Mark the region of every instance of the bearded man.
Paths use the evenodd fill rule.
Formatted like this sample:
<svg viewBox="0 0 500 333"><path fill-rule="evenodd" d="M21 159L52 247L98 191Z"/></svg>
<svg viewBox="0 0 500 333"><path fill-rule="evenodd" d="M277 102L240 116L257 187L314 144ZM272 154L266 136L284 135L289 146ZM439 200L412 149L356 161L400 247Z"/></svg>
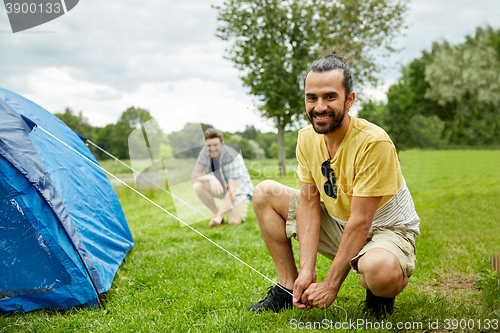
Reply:
<svg viewBox="0 0 500 333"><path fill-rule="evenodd" d="M304 86L306 112L311 124L299 131L296 153L298 164L297 174L300 179L300 190L293 189L273 181L263 181L254 190L253 203L263 238L272 257L278 274L279 284L270 289L266 297L256 304L249 307L249 311L258 312L269 310L278 312L293 305L301 309L326 308L332 304L351 268L359 274L361 286L366 289L366 299L365 312L380 318L393 312L395 298L405 287L415 267L415 239L420 235L419 226L420 220L415 210L412 198L402 175L396 148L385 131L376 125L348 114L355 100L353 88L353 77L349 63L335 51L315 61L307 71ZM315 269L317 252L332 260L331 266L324 280L318 283ZM290 238L298 239L300 250L300 272L296 267Z"/></svg>

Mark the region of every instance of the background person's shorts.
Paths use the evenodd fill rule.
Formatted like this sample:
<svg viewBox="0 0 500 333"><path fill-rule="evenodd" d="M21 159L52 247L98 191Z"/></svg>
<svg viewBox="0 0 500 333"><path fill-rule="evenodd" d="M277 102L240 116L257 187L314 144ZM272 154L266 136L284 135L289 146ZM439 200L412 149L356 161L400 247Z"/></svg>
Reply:
<svg viewBox="0 0 500 333"><path fill-rule="evenodd" d="M392 227L374 228L370 229L365 246L359 251L358 255L351 260L351 266L356 273L357 271L357 263L359 258L368 251L374 248L381 248L387 250L396 256L399 262L405 277L410 277L414 271L416 261L414 244L406 235L406 228L403 226L390 226ZM344 229L343 226L330 216L323 202L321 204L320 223L321 221L320 237L318 247L318 252L329 259L333 260L337 252ZM296 221L296 211L300 197L300 191L289 187L289 211L286 223L286 234L289 239L293 237L298 240Z"/></svg>
<svg viewBox="0 0 500 333"><path fill-rule="evenodd" d="M240 194L240 195L235 196L232 208L227 211L228 219L231 218L241 222L245 221L247 218L247 213L249 204L251 199L248 195L244 195ZM210 187L209 182L204 182L205 189L211 193L215 197L219 199L224 199L227 192L225 190L222 194L216 195L212 192Z"/></svg>
<svg viewBox="0 0 500 333"><path fill-rule="evenodd" d="M233 204L233 208L232 208L227 211L228 219L231 218L242 222L246 220L247 219L247 215L248 207L250 202L251 201L247 200L247 195L237 195L234 200Z"/></svg>

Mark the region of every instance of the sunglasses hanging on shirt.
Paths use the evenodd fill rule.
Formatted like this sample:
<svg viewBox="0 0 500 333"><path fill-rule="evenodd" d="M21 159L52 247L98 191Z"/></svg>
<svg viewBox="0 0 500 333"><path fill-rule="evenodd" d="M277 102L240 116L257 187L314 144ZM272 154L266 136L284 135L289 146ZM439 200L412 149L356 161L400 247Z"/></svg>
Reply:
<svg viewBox="0 0 500 333"><path fill-rule="evenodd" d="M331 159L327 159L326 161L322 163L321 168L321 172L323 176L327 178L327 180L324 185L324 190L326 195L333 198L337 198L337 188L335 175L333 170L331 167L330 163Z"/></svg>

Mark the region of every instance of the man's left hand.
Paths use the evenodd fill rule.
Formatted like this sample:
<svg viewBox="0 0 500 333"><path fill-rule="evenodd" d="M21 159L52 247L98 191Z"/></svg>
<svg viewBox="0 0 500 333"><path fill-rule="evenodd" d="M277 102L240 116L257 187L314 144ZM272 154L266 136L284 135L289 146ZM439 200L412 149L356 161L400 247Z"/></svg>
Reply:
<svg viewBox="0 0 500 333"><path fill-rule="evenodd" d="M333 303L337 296L337 292L330 286L324 282L318 283L313 283L306 289L302 295L301 302L305 304L308 303L310 306L320 308L320 309L327 308Z"/></svg>

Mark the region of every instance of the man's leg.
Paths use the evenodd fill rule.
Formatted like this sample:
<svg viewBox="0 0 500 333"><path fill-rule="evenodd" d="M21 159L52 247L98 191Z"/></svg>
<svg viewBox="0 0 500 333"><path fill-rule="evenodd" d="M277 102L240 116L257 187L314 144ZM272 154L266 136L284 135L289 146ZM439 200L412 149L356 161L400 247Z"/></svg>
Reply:
<svg viewBox="0 0 500 333"><path fill-rule="evenodd" d="M254 190L253 201L253 205L258 221L263 238L272 257L277 271L279 284L288 289L292 289L298 273L294 258L291 244L291 240L287 238L286 231L286 221L288 216L289 202L289 196L288 187L274 181L266 180L257 185Z"/></svg>
<svg viewBox="0 0 500 333"><path fill-rule="evenodd" d="M384 229L380 229L374 230L367 243L360 253L365 253L355 258L352 264L353 268L360 273L360 281L363 287L367 289L366 303L364 311L373 315L378 318L384 317L386 313L392 314L394 307L394 303L395 297L406 287L409 278L412 274L415 267L415 249L412 241L407 238L405 226L397 226Z"/></svg>
<svg viewBox="0 0 500 333"><path fill-rule="evenodd" d="M218 209L215 203L213 194L212 193L209 189L208 184L208 182L194 182L193 187L195 192L203 203L212 211L214 215L216 215L218 211Z"/></svg>
<svg viewBox="0 0 500 333"><path fill-rule="evenodd" d="M293 285L298 275L297 269L293 255L291 241L287 237L287 220L289 213L289 209L293 209L297 200L294 200L294 205L289 207L289 199L292 198L289 194L289 188L276 182L267 180L261 183L254 189L253 202L254 209L256 213L263 238L272 257L278 274L279 284L270 288L266 297L257 303L249 307L248 310L254 312L258 312L270 310L276 312L286 309L293 309L292 293Z"/></svg>
<svg viewBox="0 0 500 333"><path fill-rule="evenodd" d="M243 221L243 219L239 219L230 217L228 217L228 224L231 225L240 225Z"/></svg>
<svg viewBox="0 0 500 333"><path fill-rule="evenodd" d="M246 195L239 195L234 198L233 207L227 211L228 223L230 225L238 225L242 223L242 222L246 220L247 216L249 201L244 201L248 198Z"/></svg>
<svg viewBox="0 0 500 333"><path fill-rule="evenodd" d="M389 298L395 297L397 295L405 288L408 282L408 277L404 276L403 271L396 256L387 250L380 248L374 248L365 253L358 261L358 269L360 273L360 281L363 287L370 290L375 295L380 297Z"/></svg>

